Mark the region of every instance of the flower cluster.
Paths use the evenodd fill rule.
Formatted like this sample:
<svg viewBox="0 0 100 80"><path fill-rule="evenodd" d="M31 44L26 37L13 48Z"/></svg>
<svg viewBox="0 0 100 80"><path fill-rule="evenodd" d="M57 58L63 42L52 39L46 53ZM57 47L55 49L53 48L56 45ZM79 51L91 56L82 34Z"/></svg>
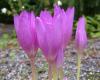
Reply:
<svg viewBox="0 0 100 80"><path fill-rule="evenodd" d="M64 59L64 50L68 44L71 39L73 26L74 17L75 9L74 7L68 7L68 9L66 11L58 6L59 5L55 5L54 8L54 13L53 15L48 11L47 10L41 11L40 16L35 17L34 13L32 12L23 11L19 14L21 15L15 15L14 18L14 22L15 28L17 35L17 36L19 43L21 46L25 51L30 59L31 60L29 61L34 63L34 59L37 52L38 48L40 48L47 61L49 65L49 80L58 80L58 77L61 80L63 80L64 74L63 76L63 71L62 67ZM87 38L85 30L85 20L84 16L80 18L77 25L76 36L75 43L78 50L81 50L85 48L87 42ZM34 75L33 80L36 80L35 73L33 72ZM67 80L66 78L65 80Z"/></svg>

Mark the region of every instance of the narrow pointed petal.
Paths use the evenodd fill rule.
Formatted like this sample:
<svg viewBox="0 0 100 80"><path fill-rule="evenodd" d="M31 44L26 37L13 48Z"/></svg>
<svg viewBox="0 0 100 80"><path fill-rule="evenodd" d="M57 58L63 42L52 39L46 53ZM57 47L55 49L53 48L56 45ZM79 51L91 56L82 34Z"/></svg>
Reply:
<svg viewBox="0 0 100 80"><path fill-rule="evenodd" d="M66 30L67 35L66 33L67 36L63 36L67 38L65 38L66 44L68 44L72 36L73 27L74 15L75 10L73 6L72 8L68 8L66 12L67 21L66 22L67 24L66 27L67 25Z"/></svg>
<svg viewBox="0 0 100 80"><path fill-rule="evenodd" d="M43 23L42 19L39 17L36 18L36 25L37 25L36 31L37 31L37 38L38 38L39 45L41 50L42 49L42 51L46 58L49 61L53 59L54 60L54 58L52 57L52 50L50 50L50 48L51 46L49 45L50 44L50 41L52 37L49 34L50 33L50 30L48 26L45 26L45 24ZM48 39L48 38L50 38ZM50 40L49 39L50 39Z"/></svg>
<svg viewBox="0 0 100 80"><path fill-rule="evenodd" d="M80 17L78 22L77 25L76 33L75 40L76 48L80 50L82 50L86 47L87 43L87 36L85 28L86 23L85 18L83 15L82 17Z"/></svg>
<svg viewBox="0 0 100 80"><path fill-rule="evenodd" d="M58 47L62 45L62 37L61 24L62 24L60 15L59 15L55 17L53 17L53 27L51 31L53 31L51 36L54 36L52 37L53 41L52 39L52 45L56 47L54 48L58 48L56 49L60 48Z"/></svg>
<svg viewBox="0 0 100 80"><path fill-rule="evenodd" d="M61 13L61 9L58 5L54 5L54 16L56 16L60 14Z"/></svg>
<svg viewBox="0 0 100 80"><path fill-rule="evenodd" d="M36 25L37 25L36 29L37 35L39 46L42 50L45 55L49 53L47 53L48 51L48 45L46 37L46 30L44 25L42 21L38 16L36 19Z"/></svg>

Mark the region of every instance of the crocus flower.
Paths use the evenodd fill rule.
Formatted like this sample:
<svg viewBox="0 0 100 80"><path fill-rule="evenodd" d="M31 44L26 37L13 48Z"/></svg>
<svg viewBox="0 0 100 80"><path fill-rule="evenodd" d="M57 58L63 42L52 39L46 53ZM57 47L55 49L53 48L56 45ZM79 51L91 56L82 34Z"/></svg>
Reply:
<svg viewBox="0 0 100 80"><path fill-rule="evenodd" d="M51 12L45 11L41 11L40 15L41 16L36 18L36 23L37 27L36 27L38 42L39 42L39 46L41 49L47 60L51 65L54 64L58 67L61 67L64 60L64 56L63 51L65 47L65 46L68 42L70 39L72 32L73 21L74 15L74 8L69 8L67 9L69 10L65 11L59 7L57 6L55 6L54 11L54 16L52 17L50 13ZM67 39L68 37L68 41Z"/></svg>
<svg viewBox="0 0 100 80"><path fill-rule="evenodd" d="M61 24L61 20L59 15L55 17L56 16L52 17L51 14L47 11L43 11L42 13L41 11L40 17L38 17L36 18L36 22L37 28L36 26L37 32L37 36L39 43L40 48L42 49L43 53L45 56L48 62L52 63L55 59L59 50L61 49L62 43L62 39Z"/></svg>
<svg viewBox="0 0 100 80"><path fill-rule="evenodd" d="M73 24L74 18L74 14L75 10L74 7L68 7L68 8L65 12L63 8L62 10L59 6L55 5L54 12L54 14L55 16L60 14L62 19L62 23L63 37L63 45L65 49L66 45L68 45L69 41L71 40L72 34Z"/></svg>
<svg viewBox="0 0 100 80"><path fill-rule="evenodd" d="M63 49L65 49L71 39L72 33L73 24L74 18L74 7L68 7L68 8L65 12L63 8L62 10L59 6L55 5L54 10L54 15L56 16L60 14L61 19L62 23L61 28L62 26L62 37L63 41L62 42L63 46L62 47L62 51L60 51L59 55L58 53L57 65L60 66L62 65L64 60L62 59L64 59L63 56L64 58Z"/></svg>
<svg viewBox="0 0 100 80"><path fill-rule="evenodd" d="M54 16L56 16L60 14L61 19L62 23L61 28L62 26L62 40L63 38L62 45L62 49L58 52L56 60L58 61L56 61L57 63L57 68L58 66L60 80L64 79L63 78L63 71L62 67L64 60L64 50L68 44L71 39L72 33L73 24L74 18L74 10L75 12L74 7L68 7L68 8L65 12L63 8L62 10L58 5L55 5L54 10Z"/></svg>
<svg viewBox="0 0 100 80"><path fill-rule="evenodd" d="M32 13L25 11L23 11L19 14L21 15L15 15L14 18L14 23L17 36L20 46L22 47L27 54L27 55L31 57L35 56L36 52L38 48L37 39L35 28L35 17L33 13L31 12Z"/></svg>
<svg viewBox="0 0 100 80"><path fill-rule="evenodd" d="M85 18L83 15L82 17L80 17L78 22L77 25L76 33L75 40L75 44L77 49L80 50L84 50L82 49L86 48L87 42L87 36L85 28L86 23Z"/></svg>
<svg viewBox="0 0 100 80"><path fill-rule="evenodd" d="M53 71L53 72L57 70L53 70L56 69L56 58L58 53L62 46L62 38L61 23L61 19L60 15L56 16L54 16L52 17L50 13L51 12L46 11L42 11L40 15L41 16L36 18L36 23L37 27L36 28L37 32L37 36L39 44L39 46L41 49L46 58L50 65L51 63ZM56 80L58 79L56 78L56 76L57 78L56 73L57 75L56 71L53 76L55 76L53 77L57 79L53 79Z"/></svg>
<svg viewBox="0 0 100 80"><path fill-rule="evenodd" d="M81 60L81 55L83 52L83 51L87 44L87 37L85 27L86 23L85 18L83 15L82 17L80 17L78 22L77 25L76 33L75 40L75 45L78 52L77 56L78 55L77 59L78 57L77 61L78 59L77 64L77 80L80 80L80 74Z"/></svg>
<svg viewBox="0 0 100 80"><path fill-rule="evenodd" d="M20 14L21 15L15 15L14 18L14 23L17 36L20 46L21 46L28 56L30 60L31 65L32 65L33 79L34 80L35 80L35 72L34 68L35 70L34 66L35 68L34 63L34 58L37 52L38 46L37 37L35 27L35 17L33 13L33 12L22 11Z"/></svg>

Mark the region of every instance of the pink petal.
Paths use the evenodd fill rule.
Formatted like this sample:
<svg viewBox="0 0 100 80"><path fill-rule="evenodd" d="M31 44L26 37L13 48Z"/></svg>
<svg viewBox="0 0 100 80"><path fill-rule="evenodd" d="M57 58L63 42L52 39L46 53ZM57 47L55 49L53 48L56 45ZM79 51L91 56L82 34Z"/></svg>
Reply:
<svg viewBox="0 0 100 80"><path fill-rule="evenodd" d="M56 16L60 14L61 13L61 9L58 5L54 5L54 16Z"/></svg>
<svg viewBox="0 0 100 80"><path fill-rule="evenodd" d="M60 15L56 16L54 16L53 21L53 30L54 30L52 35L54 40L52 42L55 46L56 48L60 46L63 47L61 46L62 44L62 39L63 41L62 36L62 26L61 28L62 24L62 23Z"/></svg>
<svg viewBox="0 0 100 80"><path fill-rule="evenodd" d="M73 29L72 31L73 27L74 15L74 7L72 8L68 8L66 12L67 22L66 20L67 24L66 27L67 25L66 30L67 34L66 32L67 36L64 37L66 37L66 41L65 39L67 45L70 40L72 35L72 33Z"/></svg>
<svg viewBox="0 0 100 80"><path fill-rule="evenodd" d="M42 50L45 56L49 55L48 54L48 44L46 36L46 30L44 25L42 21L38 16L36 19L36 29L37 35L39 46Z"/></svg>

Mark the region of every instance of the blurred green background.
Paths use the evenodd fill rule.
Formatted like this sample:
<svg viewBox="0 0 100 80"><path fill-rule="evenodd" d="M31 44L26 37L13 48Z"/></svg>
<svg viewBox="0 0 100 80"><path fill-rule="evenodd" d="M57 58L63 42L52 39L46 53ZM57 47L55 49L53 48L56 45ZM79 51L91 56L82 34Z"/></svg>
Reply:
<svg viewBox="0 0 100 80"><path fill-rule="evenodd" d="M76 27L77 18L78 19L81 15L85 15L87 20L87 25L86 27L88 35L91 38L100 37L100 0L0 0L0 23L7 24L13 24L13 14L16 13L20 13L21 10L26 10L30 11L33 10L37 16L38 14L39 16L40 11L46 9L52 12L53 10L53 5L56 3L61 2L60 5L62 8L67 9L68 6L75 6L76 9L75 14L75 23L74 23ZM74 30L75 32L75 27Z"/></svg>

